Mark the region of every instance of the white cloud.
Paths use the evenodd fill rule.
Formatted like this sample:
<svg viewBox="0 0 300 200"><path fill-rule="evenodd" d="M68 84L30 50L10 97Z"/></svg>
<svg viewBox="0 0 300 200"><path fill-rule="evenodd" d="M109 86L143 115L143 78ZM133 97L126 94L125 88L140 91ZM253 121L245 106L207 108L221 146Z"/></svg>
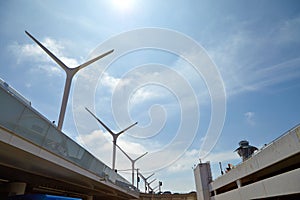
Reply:
<svg viewBox="0 0 300 200"><path fill-rule="evenodd" d="M280 49L290 49L292 44L299 43L300 25L300 16L286 21L277 22L268 33L268 36L261 36L259 37L246 27L245 24L236 24L237 31L225 40L221 41L214 47L209 50L209 55L211 56L218 66L224 79L227 93L230 97L240 93L250 91L264 90L269 87L291 80L294 80L300 77L300 73L299 69L300 59L299 57L291 57ZM282 55L281 60L276 57L269 57L272 55Z"/></svg>
<svg viewBox="0 0 300 200"><path fill-rule="evenodd" d="M111 167L112 160L112 147L113 149L112 137L109 132L104 132L101 130L97 130L90 133L91 134L81 135L82 136L76 138L76 141L83 145L84 147L88 149L97 157L103 162L110 167ZM134 159L142 154L146 152L146 150L144 146L143 146L139 143L133 142L125 138L127 137L122 135L118 138L117 143L120 147ZM118 170L119 169L126 169L131 168L128 158L124 156L122 152L117 148L117 157L116 162Z"/></svg>
<svg viewBox="0 0 300 200"><path fill-rule="evenodd" d="M184 154L178 159L171 162L170 165L163 168L158 171L157 170L151 171L146 170L157 164L158 163L163 162L163 158L164 159L172 154L178 150L175 148L170 148L172 149L161 152L161 156L157 157L153 160L146 156L136 163L136 167L139 167L143 171L147 173L158 172L161 179L168 178L163 175L169 174L167 175L170 176L179 173L192 173L192 167L199 161L200 149L192 149L184 152ZM102 161L109 166L111 166L112 150L112 138L108 132L102 132L100 129L91 133L76 139L78 142L83 144L86 148L90 149L92 153ZM146 146L140 143L130 141L130 137L123 135L118 139L118 145L127 153L134 159L146 152L150 152L154 150L154 146L150 144ZM210 161L211 163L226 162L239 159L238 155L232 151L227 151L223 152L213 152L208 154L208 156L203 159L202 162ZM116 163L117 169L131 169L131 162L122 153L118 148L117 150L117 159Z"/></svg>
<svg viewBox="0 0 300 200"><path fill-rule="evenodd" d="M237 160L240 159L240 158L236 152L230 151L226 151L224 152L212 153L208 154L208 156L203 160L205 161L209 161L213 163L224 162L233 160Z"/></svg>
<svg viewBox="0 0 300 200"><path fill-rule="evenodd" d="M34 67L40 70L46 71L49 76L57 75L61 76L64 72L38 45L33 42L29 44L20 44L16 42L7 47L14 53L17 58L17 62L18 64L26 62L30 63L27 65L38 65L38 67L34 66L30 67L32 72L38 71ZM64 52L65 46L64 42L57 41L48 37L40 42L47 48L63 62L68 66L72 68L80 65L76 59L67 57Z"/></svg>
<svg viewBox="0 0 300 200"><path fill-rule="evenodd" d="M131 100L130 98L132 104L138 104L144 102L148 100L153 100L157 98L161 97L159 90L153 90L153 87L150 88L152 89L142 88L139 89L132 95Z"/></svg>
<svg viewBox="0 0 300 200"><path fill-rule="evenodd" d="M62 69L58 68L59 67L52 65L48 65L46 62L45 64L41 64L36 67L31 67L29 70L29 71L32 75L41 74L41 73L45 75L45 76L47 75L48 77L57 76L62 76L64 72L63 73Z"/></svg>
<svg viewBox="0 0 300 200"><path fill-rule="evenodd" d="M167 168L168 171L173 172L180 172L190 170L199 160L199 154L200 150L192 149L193 150L186 151L182 157L175 162L171 166ZM208 161L214 164L214 163L223 162L228 162L230 161L239 159L239 157L237 153L232 151L227 151L223 152L212 152L208 154L207 155L201 162L206 162Z"/></svg>
<svg viewBox="0 0 300 200"><path fill-rule="evenodd" d="M101 84L104 84L102 85L108 87L110 91L114 91L112 90L116 87L120 80L119 78L114 78L116 77L111 76L107 73L103 73L103 76L101 78Z"/></svg>
<svg viewBox="0 0 300 200"><path fill-rule="evenodd" d="M170 166L166 169L170 172L175 173L177 172L190 170L193 165L197 160L198 154L200 152L194 149L193 150L187 151L184 154L180 159L175 162Z"/></svg>
<svg viewBox="0 0 300 200"><path fill-rule="evenodd" d="M255 73L260 81L258 84L253 83L253 87L257 89L259 89L259 87L265 87L269 86L283 82L295 79L300 77L300 69L299 71L300 58L296 58L294 59L290 59L272 66L262 67L263 68L256 71L258 72Z"/></svg>
<svg viewBox="0 0 300 200"><path fill-rule="evenodd" d="M254 112L246 112L245 114L244 112L244 116L246 120L246 121L248 124L254 126L252 125L256 125L255 124L254 118L255 114Z"/></svg>
<svg viewBox="0 0 300 200"><path fill-rule="evenodd" d="M193 168L199 161L200 149L192 149L185 151L180 158L171 162L170 165L158 170L151 171L147 170L157 163L163 162L164 159L178 150L174 147L169 150L162 152L160 156L155 157L155 159L151 158L146 155L135 164L146 177L154 172L155 174L152 179L156 178L158 180L151 186L155 186L157 181L163 181L165 190L168 189L178 192L185 192L188 190L193 190L194 186L193 177ZM103 162L111 168L112 150L112 137L108 132L104 132L100 130L96 130L86 135L76 139L79 143L83 143L86 149L90 149L91 152ZM132 141L129 136L123 135L118 140L118 145L134 159L146 152L150 152L155 149L155 145L149 144L146 145ZM232 163L238 161L240 159L236 152L230 151L223 152L212 152L208 154L202 162L210 161L215 179L219 174L219 170L214 170L214 166L219 164L217 162L228 163ZM118 148L117 150L116 167L121 175L131 182L131 162L122 153ZM182 187L177 184L175 185L171 182L179 179L186 179L189 181ZM139 184L142 185L143 181Z"/></svg>
<svg viewBox="0 0 300 200"><path fill-rule="evenodd" d="M300 25L300 17L296 17L288 20L283 21L279 24L278 31L278 37L276 41L277 42L282 44L283 43L299 43Z"/></svg>
<svg viewBox="0 0 300 200"><path fill-rule="evenodd" d="M113 94L113 93L121 91L126 91L128 87L129 88L133 88L138 85L140 85L142 86L141 87L134 91L132 91L130 98L130 104L133 104L132 105L141 103L145 101L149 101L154 100L160 98L160 99L164 97L165 95L165 91L159 86L154 84L149 81L150 82L146 85L141 85L142 84L141 82L146 79L151 80L151 72L142 74L138 72L133 75L129 77L118 78L106 72L104 72L100 80L102 85L103 86L108 88L109 92Z"/></svg>
<svg viewBox="0 0 300 200"><path fill-rule="evenodd" d="M88 82L91 80L97 82L97 78L102 75L100 82L106 89L106 97L102 97L95 103L102 106L96 108L101 114L107 118L111 117L103 114L105 112L111 114L111 110L116 113L111 120L121 127L126 127L132 119L127 118L132 107L140 106L137 111L143 117L148 114L151 118L151 124L146 127L138 126L129 131L137 137L131 137L124 134L118 139L118 143L123 149L134 157L137 157L147 151L150 153L137 163L145 172L162 169L166 170L170 172L191 170L193 164L197 158L193 157L195 152L183 152L186 150L185 145L189 146L192 141L197 133L199 114L199 102L197 98L208 93L202 93L201 88L206 85L202 82L200 87L201 76L196 73L192 66L177 60L170 66L151 64L144 66L143 65L132 69L124 70L124 75L118 71L114 74L112 68L107 71L102 71L105 65L98 65L98 73L95 73L92 68L86 69L78 79L81 78ZM117 168L122 169L131 168L130 163L127 158L118 150L117 161ZM160 131L166 125L164 122L165 118L172 127L182 126L182 135L175 139L172 139L173 133L176 137L177 130ZM106 163L111 163L111 152L108 147L108 152L97 150L92 152L98 152L99 156L104 155L105 159L101 158ZM80 89L80 98L85 98L83 102L79 106L85 105L89 96L83 93L87 91ZM185 162L175 162L181 156L187 159ZM99 138L86 141L84 143L101 141ZM107 90L115 96L107 98ZM101 149L101 145L90 145L94 148ZM81 127L84 133L88 133L85 128L90 126L85 125L85 127ZM80 118L86 115L76 113ZM167 135L155 137L158 133ZM151 112L146 112L149 105ZM80 87L88 84L80 83ZM175 103L177 106L174 110ZM212 75L208 77L212 79ZM182 117L187 119L180 119Z"/></svg>

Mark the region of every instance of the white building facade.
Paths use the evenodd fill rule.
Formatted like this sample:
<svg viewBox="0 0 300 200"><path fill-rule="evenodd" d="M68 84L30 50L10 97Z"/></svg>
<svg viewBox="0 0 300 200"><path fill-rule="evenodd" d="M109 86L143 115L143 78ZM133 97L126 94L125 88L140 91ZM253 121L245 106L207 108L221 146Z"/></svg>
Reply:
<svg viewBox="0 0 300 200"><path fill-rule="evenodd" d="M211 179L210 163L200 163L194 170L197 194L197 200L229 200L264 199L272 200L273 199L300 199L300 125L298 125L274 141L264 147L249 158L226 173L214 180Z"/></svg>

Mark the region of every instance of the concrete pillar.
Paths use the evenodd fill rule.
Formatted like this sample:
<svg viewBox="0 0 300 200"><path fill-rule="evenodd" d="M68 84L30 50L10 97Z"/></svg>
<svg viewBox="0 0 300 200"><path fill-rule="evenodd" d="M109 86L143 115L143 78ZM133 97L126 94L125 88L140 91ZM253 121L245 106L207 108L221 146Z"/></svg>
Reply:
<svg viewBox="0 0 300 200"><path fill-rule="evenodd" d="M87 196L87 199L85 200L93 200L93 196Z"/></svg>
<svg viewBox="0 0 300 200"><path fill-rule="evenodd" d="M197 200L209 200L210 198L210 196L209 185L212 180L211 170L210 167L210 163L208 162L206 163L199 163L195 169L194 168L194 173L196 186L197 196Z"/></svg>
<svg viewBox="0 0 300 200"><path fill-rule="evenodd" d="M8 183L7 187L8 195L8 196L21 195L25 193L26 185L26 183L22 182L11 182L13 183Z"/></svg>
<svg viewBox="0 0 300 200"><path fill-rule="evenodd" d="M242 185L242 184L239 178L237 181L236 179L236 183L239 189Z"/></svg>

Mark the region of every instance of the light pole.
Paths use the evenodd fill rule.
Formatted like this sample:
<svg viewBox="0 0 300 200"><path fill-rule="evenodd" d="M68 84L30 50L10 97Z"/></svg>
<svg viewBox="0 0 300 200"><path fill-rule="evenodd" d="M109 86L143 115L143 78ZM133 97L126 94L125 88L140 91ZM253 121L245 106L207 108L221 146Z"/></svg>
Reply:
<svg viewBox="0 0 300 200"><path fill-rule="evenodd" d="M156 173L153 173L146 178L139 172L139 174L142 178L144 180L145 188L145 194L147 191L147 184L149 183L146 181Z"/></svg>
<svg viewBox="0 0 300 200"><path fill-rule="evenodd" d="M154 179L148 183L148 191L150 194L150 189L152 193L153 191L153 190L150 185L151 184L156 180L156 178Z"/></svg>
<svg viewBox="0 0 300 200"><path fill-rule="evenodd" d="M158 185L153 188L152 189L153 192L155 193L155 192L159 187L159 185Z"/></svg>
<svg viewBox="0 0 300 200"><path fill-rule="evenodd" d="M139 175L139 168L136 169L137 177L137 191L139 188L139 184L140 180Z"/></svg>
<svg viewBox="0 0 300 200"><path fill-rule="evenodd" d="M115 50L111 50L86 62L74 68L70 68L67 66L51 52L45 47L36 39L28 32L26 31L24 32L35 42L52 58L66 73L66 79L65 84L63 97L60 111L58 124L57 129L60 130L62 129L64 119L65 115L66 108L69 96L70 89L72 80L75 74L81 69L104 57L109 54L113 52Z"/></svg>
<svg viewBox="0 0 300 200"><path fill-rule="evenodd" d="M147 154L149 152L147 152L143 154L137 158L136 159L132 159L120 146L116 145L125 155L131 162L132 164L132 184L134 187L134 168L135 162Z"/></svg>
<svg viewBox="0 0 300 200"><path fill-rule="evenodd" d="M159 191L161 194L161 191L162 181L159 181Z"/></svg>
<svg viewBox="0 0 300 200"><path fill-rule="evenodd" d="M100 124L112 135L113 139L113 152L112 165L112 169L115 170L116 151L117 141L118 137L123 133L129 129L137 124L139 122L136 122L125 129L117 133L115 133L110 129L98 118L87 108L86 109Z"/></svg>

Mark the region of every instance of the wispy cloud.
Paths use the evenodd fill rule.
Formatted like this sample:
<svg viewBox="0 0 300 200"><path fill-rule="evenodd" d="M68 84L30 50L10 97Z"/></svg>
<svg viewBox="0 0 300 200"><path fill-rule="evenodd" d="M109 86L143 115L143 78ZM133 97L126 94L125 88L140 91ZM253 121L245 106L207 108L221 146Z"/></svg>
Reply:
<svg viewBox="0 0 300 200"><path fill-rule="evenodd" d="M121 82L120 78L116 78L112 76L107 73L103 73L103 75L101 79L101 84L109 89L110 92L112 92L115 87L116 87L119 82L120 80Z"/></svg>
<svg viewBox="0 0 300 200"><path fill-rule="evenodd" d="M266 87L274 85L280 83L295 79L300 78L300 72L299 68L300 62L300 57L293 59L287 60L281 63L271 66L262 67L261 69L257 70L256 75L260 81L261 82L259 82L255 84L253 82L253 88L255 89L259 89L259 87Z"/></svg>
<svg viewBox="0 0 300 200"><path fill-rule="evenodd" d="M111 166L112 160L112 150L113 146L111 134L106 131L103 131L100 129L94 131L89 134L83 135L76 137L76 141L86 147L84 148L90 149L91 152L103 162L109 166ZM142 144L132 141L126 136L121 135L118 141L118 145L127 153L134 159L147 151L150 147L150 145L146 148ZM127 157L125 157L121 151L117 147L117 165L118 169L126 169L131 168L131 164Z"/></svg>
<svg viewBox="0 0 300 200"><path fill-rule="evenodd" d="M299 66L300 62L300 57L297 57L297 53L293 58L285 52L281 52L281 49L291 48L294 45L299 43L300 28L300 16L289 20L282 21L273 26L269 32L264 35L259 37L251 31L246 28L245 23L241 24L237 24L238 31L226 39L222 41L215 47L209 50L209 53L217 64L224 79L227 93L230 97L240 93L250 91L264 90L287 81L298 79L300 78L300 70ZM268 55L277 55L280 57L271 57Z"/></svg>
<svg viewBox="0 0 300 200"><path fill-rule="evenodd" d="M162 168L154 168L160 163L164 163L166 158L171 157L178 149L175 147L162 152L154 157L148 155L152 153L161 145L149 143L145 144L138 142L131 141L131 138L124 134L118 140L118 145L134 159L146 152L150 152L136 163L135 167L139 169L145 176L155 173L156 182L151 185L155 186L159 180L164 181L164 188L172 187L172 189L178 192L190 190L193 190L194 186L193 177L193 168L199 161L200 149L194 149L187 150L177 159L173 159L169 164ZM88 134L77 138L77 141L82 144L93 153L93 154L110 167L112 162L112 138L109 133L101 130L97 130ZM214 169L219 162L226 163L237 163L240 159L236 152L230 151L225 151L223 152L211 152L205 159L201 160L202 162L211 161L213 177L215 178L219 175L219 171ZM131 167L131 163L126 156L117 148L116 167L119 173L129 181L131 180L131 175L130 171ZM182 181L187 180L186 184L182 186L172 184L172 181L178 180L179 177Z"/></svg>
<svg viewBox="0 0 300 200"><path fill-rule="evenodd" d="M93 154L97 156L102 161L110 166L111 162L112 150L112 139L109 133L98 130L84 136L79 137L78 136L76 140L87 148L92 150ZM179 173L183 172L190 171L194 164L198 162L198 157L200 154L200 149L192 149L190 150L186 150L180 158L174 160L170 165L165 168L168 173ZM118 145L133 158L137 157L146 152L154 152L158 145L149 144L146 146L141 143L134 142L128 137L124 135L120 137L118 141ZM232 151L227 151L223 152L213 152L209 153L207 157L202 162L210 161L212 163L225 162L239 159L238 155ZM175 147L168 150L169 151L162 152L161 156L155 157L155 162L146 155L137 165L142 166L142 170L150 173L149 169L157 163L163 162L166 157L177 151ZM118 169L130 169L131 167L129 160L117 149L117 165ZM161 168L156 170L162 170Z"/></svg>
<svg viewBox="0 0 300 200"><path fill-rule="evenodd" d="M57 75L61 76L64 72L38 45L33 42L29 44L22 44L15 42L7 47L17 58L17 64L24 63L24 62L34 66L35 68L31 67L31 73L37 72L37 70L42 70L48 73L45 73L50 76ZM66 44L48 37L41 41L41 43L53 53L69 67L75 67L79 65L79 63L76 59L65 56L66 53L64 53L65 47ZM37 64L39 66L35 67Z"/></svg>
<svg viewBox="0 0 300 200"><path fill-rule="evenodd" d="M186 151L182 157L175 162L171 166L166 169L171 172L180 172L190 170L195 164L199 162L198 155L199 157L200 150L195 149L191 149L193 150ZM208 153L205 159L201 160L201 162L206 162L208 161L212 163L212 164L220 162L227 162L240 159L237 153L236 153L232 151L226 151L222 152L214 152Z"/></svg>
<svg viewBox="0 0 300 200"><path fill-rule="evenodd" d="M255 113L253 112L247 112L245 113L244 114L244 118L245 116L246 123L252 126L255 125L255 119L254 121Z"/></svg>
<svg viewBox="0 0 300 200"><path fill-rule="evenodd" d="M299 43L300 24L300 16L287 20L285 20L280 23L278 27L278 38L276 38L278 43Z"/></svg>

